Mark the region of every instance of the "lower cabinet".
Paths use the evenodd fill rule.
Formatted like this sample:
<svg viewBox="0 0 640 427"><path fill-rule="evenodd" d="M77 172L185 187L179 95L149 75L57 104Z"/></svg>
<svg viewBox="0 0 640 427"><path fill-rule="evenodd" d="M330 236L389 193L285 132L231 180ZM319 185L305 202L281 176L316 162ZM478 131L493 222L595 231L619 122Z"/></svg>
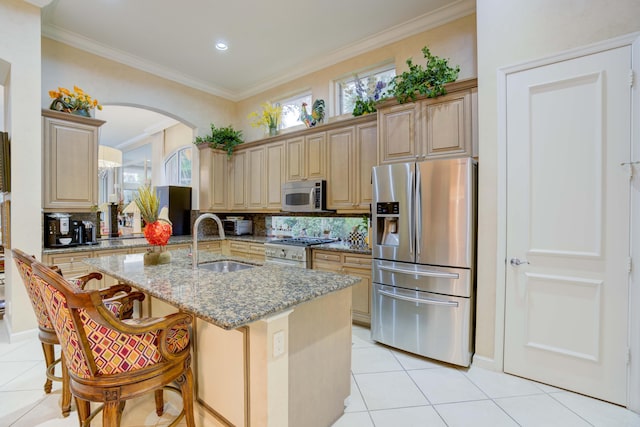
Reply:
<svg viewBox="0 0 640 427"><path fill-rule="evenodd" d="M361 277L361 282L352 288L352 322L369 326L371 321L371 291L372 259L370 255L364 255L340 252L319 250L314 249L312 252L312 268L318 270L336 272Z"/></svg>
<svg viewBox="0 0 640 427"><path fill-rule="evenodd" d="M224 245L221 252L226 255L240 257L262 262L265 261L264 244L256 242L229 240L224 240Z"/></svg>

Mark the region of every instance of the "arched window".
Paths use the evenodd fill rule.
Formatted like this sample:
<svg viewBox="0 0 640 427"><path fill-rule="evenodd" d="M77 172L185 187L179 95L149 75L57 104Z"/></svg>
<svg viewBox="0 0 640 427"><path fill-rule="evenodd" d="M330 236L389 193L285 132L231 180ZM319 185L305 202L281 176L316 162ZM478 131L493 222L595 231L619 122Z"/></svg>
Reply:
<svg viewBox="0 0 640 427"><path fill-rule="evenodd" d="M165 175L168 185L191 186L192 168L192 147L186 147L178 150L168 157L165 163Z"/></svg>

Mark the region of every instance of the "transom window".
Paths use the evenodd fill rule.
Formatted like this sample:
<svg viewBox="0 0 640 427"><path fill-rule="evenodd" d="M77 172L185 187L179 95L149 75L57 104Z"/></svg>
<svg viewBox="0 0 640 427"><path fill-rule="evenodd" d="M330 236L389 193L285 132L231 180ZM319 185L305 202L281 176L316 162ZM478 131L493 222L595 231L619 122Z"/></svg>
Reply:
<svg viewBox="0 0 640 427"><path fill-rule="evenodd" d="M396 74L394 64L387 64L385 66L361 73L354 75L336 81L336 97L338 114L343 114L352 113L356 99L360 96L366 95L367 98L377 100L382 97L386 96L389 84ZM360 82L360 87L358 87L357 78Z"/></svg>
<svg viewBox="0 0 640 427"><path fill-rule="evenodd" d="M304 123L300 120L301 110L302 103L307 103L307 112L311 114L312 96L310 92L306 92L306 93L287 98L278 102L282 107L282 119L281 128L284 129L303 124Z"/></svg>

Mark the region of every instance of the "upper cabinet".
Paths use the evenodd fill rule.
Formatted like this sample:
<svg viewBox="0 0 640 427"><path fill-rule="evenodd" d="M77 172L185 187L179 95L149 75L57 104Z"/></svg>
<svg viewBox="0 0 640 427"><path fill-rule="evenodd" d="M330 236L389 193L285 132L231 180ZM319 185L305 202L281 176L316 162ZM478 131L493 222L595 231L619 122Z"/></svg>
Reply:
<svg viewBox="0 0 640 427"><path fill-rule="evenodd" d="M448 94L437 98L425 98L414 102L402 104L387 104L378 109L379 141L378 150L379 164L447 157L472 156L477 154L477 79L471 79L447 85Z"/></svg>
<svg viewBox="0 0 640 427"><path fill-rule="evenodd" d="M307 135L297 136L286 140L286 173L287 181L292 181L322 179L326 179L326 136L325 132L320 132Z"/></svg>
<svg viewBox="0 0 640 427"><path fill-rule="evenodd" d="M49 110L42 110L43 178L43 208L47 211L89 212L98 205L98 151L99 129L105 122L100 120Z"/></svg>
<svg viewBox="0 0 640 427"><path fill-rule="evenodd" d="M377 125L375 121L333 130L327 132L327 209L346 211L369 212L372 199L371 184L371 170L376 164L377 136Z"/></svg>
<svg viewBox="0 0 640 427"><path fill-rule="evenodd" d="M219 211L228 209L228 204L229 192L228 188L229 176L229 163L226 151L212 149L201 145L199 153L200 159L199 182L199 191L200 209L207 211Z"/></svg>

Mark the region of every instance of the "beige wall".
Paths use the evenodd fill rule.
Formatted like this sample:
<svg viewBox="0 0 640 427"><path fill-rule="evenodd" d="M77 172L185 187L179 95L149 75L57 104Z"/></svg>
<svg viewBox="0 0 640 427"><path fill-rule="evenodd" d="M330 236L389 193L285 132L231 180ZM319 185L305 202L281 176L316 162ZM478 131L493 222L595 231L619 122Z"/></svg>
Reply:
<svg viewBox="0 0 640 427"><path fill-rule="evenodd" d="M381 63L389 61L395 62L398 73L406 69L406 59L413 57L414 63L424 65L423 55L421 49L427 44L433 54L445 58L449 58L452 65L461 65L460 79L477 77L477 68L475 15L470 15L444 25L382 47L307 75L239 102L237 108L237 118L247 142L264 137L264 129L251 127L247 117L252 111L261 111L260 104L266 101L272 101L307 90L312 90L313 99L324 99L331 113L334 107L329 107L333 80L348 76L356 70L366 69Z"/></svg>
<svg viewBox="0 0 640 427"><path fill-rule="evenodd" d="M40 9L30 5L21 0L2 0L0 4L0 61L10 64L6 81L0 81L0 84L5 85L6 99L4 126L11 139L12 193L11 238L13 247L19 248L28 253L37 254L41 252L42 240L41 217L41 137L40 100L41 87L40 74L41 65L40 50ZM5 325L13 335L37 327L36 321L23 285L10 256L5 265L7 275L6 280L5 292L8 305Z"/></svg>
<svg viewBox="0 0 640 427"><path fill-rule="evenodd" d="M640 30L640 2L636 0L621 0L614 2L603 0L582 1L576 0L558 2L553 0L519 1L477 0L477 20L479 99L479 210L478 287L476 355L490 359L494 359L495 333L495 313L504 307L496 307L496 288L504 285L504 278L496 276L498 223L497 196L499 185L496 172L499 166L497 143L498 138L497 119L497 69L554 54L561 51L582 46Z"/></svg>
<svg viewBox="0 0 640 427"><path fill-rule="evenodd" d="M235 123L236 113L236 103L193 89L130 67L68 46L50 39L42 38L42 91L40 95L42 108L48 108L50 101L47 91L61 86L72 89L73 85L78 86L105 105L129 105L142 107L159 112L176 119L194 128L197 135L203 135L209 132L211 122Z"/></svg>

